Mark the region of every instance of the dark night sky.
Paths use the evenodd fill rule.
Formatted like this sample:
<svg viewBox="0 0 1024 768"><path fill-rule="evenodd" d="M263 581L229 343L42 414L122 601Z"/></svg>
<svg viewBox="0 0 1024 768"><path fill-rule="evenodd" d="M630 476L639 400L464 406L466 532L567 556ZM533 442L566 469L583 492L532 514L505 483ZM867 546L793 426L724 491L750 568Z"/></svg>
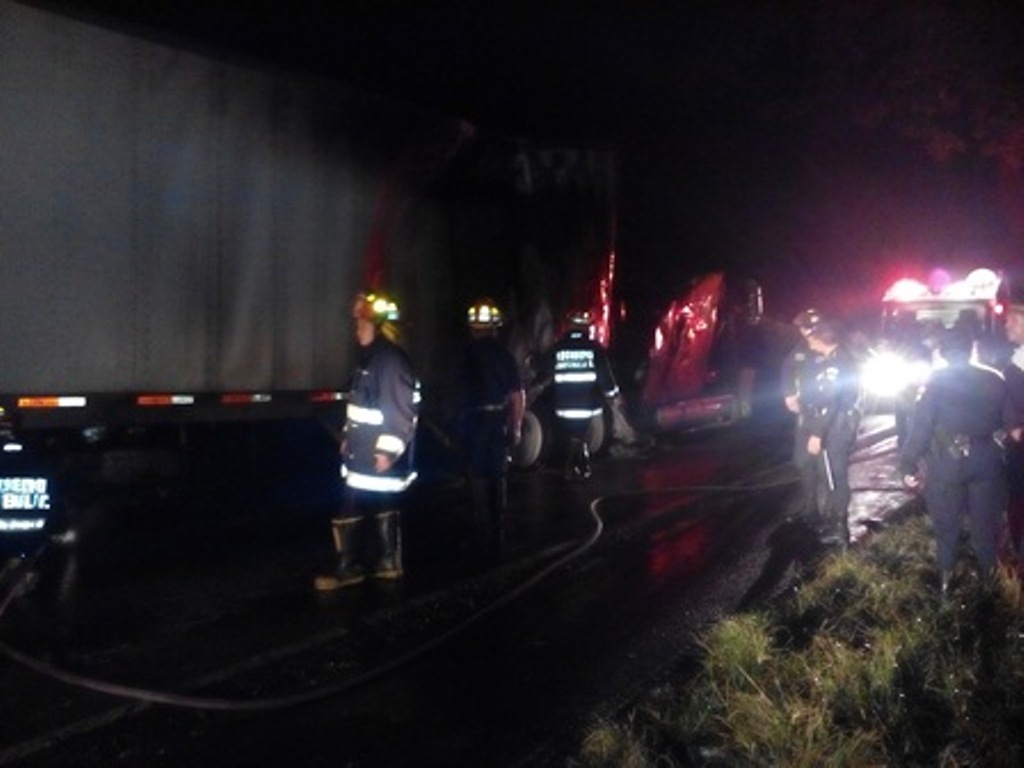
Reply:
<svg viewBox="0 0 1024 768"><path fill-rule="evenodd" d="M787 313L804 304L833 305L848 313L861 309L902 266L1013 264L1024 236L1021 185L1005 137L1014 135L1013 116L1024 110L1016 75L1024 26L999 3L800 2L786 3L593 0L589 3L475 2L417 3L382 0L263 2L259 0L149 0L145 2L41 2L219 49L335 77L357 88L429 105L498 133L542 140L614 146L620 159L620 288L627 297L655 297L702 270L723 266L746 271L764 282L768 310Z"/></svg>

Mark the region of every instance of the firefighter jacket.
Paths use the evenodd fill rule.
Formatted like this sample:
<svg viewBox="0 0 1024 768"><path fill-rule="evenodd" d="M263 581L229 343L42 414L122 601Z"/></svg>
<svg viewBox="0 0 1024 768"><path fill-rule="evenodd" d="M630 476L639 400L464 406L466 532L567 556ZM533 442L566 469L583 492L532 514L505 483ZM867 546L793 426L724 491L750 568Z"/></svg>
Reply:
<svg viewBox="0 0 1024 768"><path fill-rule="evenodd" d="M553 348L555 413L560 418L571 420L588 420L602 412L605 400L618 396L619 389L604 349L589 338L586 329L571 330Z"/></svg>
<svg viewBox="0 0 1024 768"><path fill-rule="evenodd" d="M995 369L965 361L934 371L919 397L914 410L909 438L900 458L900 470L903 475L916 475L918 461L927 454L931 457L954 460L968 457L973 452L992 458L994 467L1001 466L1002 458L995 441L1002 428L1008 389L1003 376Z"/></svg>
<svg viewBox="0 0 1024 768"><path fill-rule="evenodd" d="M342 475L351 489L383 493L404 491L416 477L412 447L416 427L420 396L419 385L406 354L397 346L379 335L370 345L361 351L360 363L352 378L346 397L346 415L342 454ZM394 460L390 469L382 473L375 469L375 454L384 453Z"/></svg>
<svg viewBox="0 0 1024 768"><path fill-rule="evenodd" d="M496 337L486 337L473 340L466 346L459 372L457 385L460 411L505 411L511 396L523 388L515 358Z"/></svg>
<svg viewBox="0 0 1024 768"><path fill-rule="evenodd" d="M850 424L859 421L858 403L859 397L859 386L856 361L842 345L836 347L828 354L817 358L807 376L803 377L801 397L801 414L804 418L804 424L809 434L827 442L832 432L846 431Z"/></svg>

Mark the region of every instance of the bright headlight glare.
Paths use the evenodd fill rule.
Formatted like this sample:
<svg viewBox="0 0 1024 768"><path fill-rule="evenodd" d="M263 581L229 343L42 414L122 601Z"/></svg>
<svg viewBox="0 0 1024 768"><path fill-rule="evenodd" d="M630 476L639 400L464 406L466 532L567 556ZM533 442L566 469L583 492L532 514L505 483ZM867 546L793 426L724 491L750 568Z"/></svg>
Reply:
<svg viewBox="0 0 1024 768"><path fill-rule="evenodd" d="M915 383L916 373L915 368L899 355L891 352L881 352L872 355L865 363L861 372L861 383L865 390L874 395L882 397L893 397Z"/></svg>

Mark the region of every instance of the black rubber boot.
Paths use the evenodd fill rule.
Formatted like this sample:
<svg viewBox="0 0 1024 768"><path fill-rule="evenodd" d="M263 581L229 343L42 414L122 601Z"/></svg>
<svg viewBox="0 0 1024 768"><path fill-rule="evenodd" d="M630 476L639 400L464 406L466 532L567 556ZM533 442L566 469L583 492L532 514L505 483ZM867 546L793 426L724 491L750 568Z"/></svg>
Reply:
<svg viewBox="0 0 1024 768"><path fill-rule="evenodd" d="M357 561L358 551L357 538L360 534L360 518L343 518L331 520L335 549L338 554L338 565L334 573L319 575L314 579L314 588L319 591L332 591L364 582L366 575L365 568Z"/></svg>
<svg viewBox="0 0 1024 768"><path fill-rule="evenodd" d="M591 471L589 457L589 450L585 440L573 439L570 442L567 461L564 475L567 480L586 478L591 477Z"/></svg>
<svg viewBox="0 0 1024 768"><path fill-rule="evenodd" d="M590 478L592 473L590 459L589 447L586 441L581 441L577 467L579 476L583 478Z"/></svg>
<svg viewBox="0 0 1024 768"><path fill-rule="evenodd" d="M375 519L379 543L379 557L376 568L372 574L374 578L388 580L400 579L403 575L401 549L400 517L398 511L389 511L377 515Z"/></svg>

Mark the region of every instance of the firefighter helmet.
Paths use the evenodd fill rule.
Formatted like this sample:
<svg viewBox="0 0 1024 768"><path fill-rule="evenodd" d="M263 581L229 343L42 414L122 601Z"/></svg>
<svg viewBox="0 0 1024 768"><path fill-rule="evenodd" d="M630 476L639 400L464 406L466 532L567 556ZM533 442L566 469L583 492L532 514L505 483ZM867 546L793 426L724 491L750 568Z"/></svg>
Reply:
<svg viewBox="0 0 1024 768"><path fill-rule="evenodd" d="M567 323L570 327L581 328L586 328L592 326L592 320L589 311L575 310L567 313L566 318Z"/></svg>
<svg viewBox="0 0 1024 768"><path fill-rule="evenodd" d="M400 320L400 314L397 304L385 295L374 293L364 293L357 296L352 315L357 319L369 320L381 326L385 322L396 322Z"/></svg>
<svg viewBox="0 0 1024 768"><path fill-rule="evenodd" d="M357 296L353 309L353 315L356 319L367 320L372 322L382 336L393 343L398 343L400 336L399 324L400 314L397 304L387 296L377 293L364 293Z"/></svg>
<svg viewBox="0 0 1024 768"><path fill-rule="evenodd" d="M470 306L467 311L467 321L470 328L479 330L500 328L503 324L504 320L503 314L498 306L491 299L481 299Z"/></svg>

